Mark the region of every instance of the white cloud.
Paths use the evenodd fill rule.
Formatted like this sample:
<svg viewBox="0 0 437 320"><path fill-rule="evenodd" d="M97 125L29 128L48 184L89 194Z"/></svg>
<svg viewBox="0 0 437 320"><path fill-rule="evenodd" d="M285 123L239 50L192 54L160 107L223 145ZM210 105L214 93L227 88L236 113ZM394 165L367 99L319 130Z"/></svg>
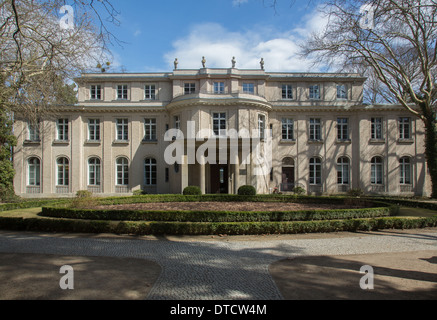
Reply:
<svg viewBox="0 0 437 320"><path fill-rule="evenodd" d="M324 27L326 20L322 20L319 15L308 15L304 24L300 27L281 34L272 29L259 26L247 31L233 32L216 23L207 23L194 25L187 36L173 42L173 50L165 54L164 58L168 65L172 65L174 59L178 58L180 69L194 69L201 68L201 62L203 55L207 61L206 66L212 68L231 68L231 59L235 56L237 63L236 67L243 69L260 69L260 58L264 58L266 71L285 71L296 72L319 71L313 69L311 61L306 60L297 55L300 49L299 42L312 32L320 30Z"/></svg>

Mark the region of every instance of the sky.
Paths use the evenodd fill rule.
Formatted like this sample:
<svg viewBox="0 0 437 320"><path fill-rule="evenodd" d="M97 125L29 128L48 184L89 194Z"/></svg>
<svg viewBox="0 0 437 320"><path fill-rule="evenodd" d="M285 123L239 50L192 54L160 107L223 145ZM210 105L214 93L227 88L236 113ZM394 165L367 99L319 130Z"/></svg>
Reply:
<svg viewBox="0 0 437 320"><path fill-rule="evenodd" d="M270 7L273 0L163 0L157 1L147 0L110 0L118 13L119 26L109 25L111 32L124 43L110 46L113 55L112 71L118 71L122 69L127 72L168 72L174 69L173 61L178 58L178 69L197 69L202 67L201 60L205 56L207 68L231 68L231 59L235 56L237 68L258 69L260 58L264 59L266 72L284 71L289 72L299 72L318 71L309 61L298 57L299 45L309 33L322 29L326 20L317 12L316 1L288 0L277 0L277 8Z"/></svg>

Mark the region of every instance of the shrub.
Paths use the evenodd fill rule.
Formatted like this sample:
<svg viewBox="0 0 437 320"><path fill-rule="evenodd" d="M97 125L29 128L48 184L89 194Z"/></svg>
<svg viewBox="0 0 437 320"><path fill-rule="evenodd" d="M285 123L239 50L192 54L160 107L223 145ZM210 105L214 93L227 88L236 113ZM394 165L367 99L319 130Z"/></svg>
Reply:
<svg viewBox="0 0 437 320"><path fill-rule="evenodd" d="M201 189L197 186L188 186L184 188L183 193L185 195L202 195Z"/></svg>
<svg viewBox="0 0 437 320"><path fill-rule="evenodd" d="M300 187L295 187L293 190L294 193L298 195L302 195L306 193L304 192L306 192L304 188Z"/></svg>
<svg viewBox="0 0 437 320"><path fill-rule="evenodd" d="M92 197L93 193L87 190L78 190L76 194L76 198L88 198Z"/></svg>
<svg viewBox="0 0 437 320"><path fill-rule="evenodd" d="M133 195L136 196L145 195L147 194L144 190L140 189L138 190L133 191Z"/></svg>
<svg viewBox="0 0 437 320"><path fill-rule="evenodd" d="M363 195L365 193L359 188L355 189L350 189L347 194L350 196L355 197L359 197Z"/></svg>
<svg viewBox="0 0 437 320"><path fill-rule="evenodd" d="M240 187L239 187L238 191L238 195L247 195L252 196L256 195L256 190L253 186L249 185L244 185Z"/></svg>
<svg viewBox="0 0 437 320"><path fill-rule="evenodd" d="M87 190L79 190L81 191L77 191L76 196L71 202L70 206L73 208L81 208L90 207L96 205L97 201L93 196L92 192L91 192Z"/></svg>

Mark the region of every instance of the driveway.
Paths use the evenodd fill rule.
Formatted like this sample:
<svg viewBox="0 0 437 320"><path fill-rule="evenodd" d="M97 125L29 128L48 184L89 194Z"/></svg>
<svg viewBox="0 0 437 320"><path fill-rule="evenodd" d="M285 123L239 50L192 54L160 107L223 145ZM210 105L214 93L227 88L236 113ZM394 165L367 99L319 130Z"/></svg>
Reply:
<svg viewBox="0 0 437 320"><path fill-rule="evenodd" d="M209 300L262 300L309 299L437 299L437 228L415 230L354 233L255 236L151 237L137 237L106 235L89 235L28 233L0 231L0 299L46 299L50 300L67 299L88 299ZM374 275L374 290L362 290L359 285L361 277L360 268L364 265L373 266ZM60 281L69 275L73 275L74 288L70 290L60 288ZM60 268L65 265L72 266L73 273L60 273Z"/></svg>

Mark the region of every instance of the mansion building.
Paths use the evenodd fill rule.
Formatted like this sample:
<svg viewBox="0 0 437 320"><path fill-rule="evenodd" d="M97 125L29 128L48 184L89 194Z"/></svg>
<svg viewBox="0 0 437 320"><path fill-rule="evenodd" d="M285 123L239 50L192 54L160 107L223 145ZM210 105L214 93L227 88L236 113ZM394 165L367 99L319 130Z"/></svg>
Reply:
<svg viewBox="0 0 437 320"><path fill-rule="evenodd" d="M178 69L176 65L172 73L110 73L84 74L76 80L78 87L78 104L56 107L54 118L34 125L16 115L14 130L18 140L13 159L16 172L14 183L16 194L23 197L43 197L74 196L78 190L87 190L102 196L126 195L138 190L151 194L181 193L186 186L199 186L203 193L225 193L236 194L240 186L253 185L258 193L289 192L300 186L309 194L330 194L345 193L352 189L359 189L370 194L407 195L427 196L430 192L430 181L425 161L424 127L421 121L397 105L363 105L363 85L366 79L359 74L343 73L294 73L266 72L263 67L257 69L218 68ZM244 161L255 156L251 153L244 156L240 138L233 141L226 134L232 129L238 132L257 130L262 145L266 134L271 141L271 169L263 174L254 174L256 162ZM169 129L179 129L183 135L181 160L172 164L165 160L166 149L175 141L164 138ZM197 153L207 138L215 138L216 161L199 161L199 157L190 157L188 145ZM203 142L189 137L189 130L202 133ZM212 153L201 153L200 159L211 158Z"/></svg>

